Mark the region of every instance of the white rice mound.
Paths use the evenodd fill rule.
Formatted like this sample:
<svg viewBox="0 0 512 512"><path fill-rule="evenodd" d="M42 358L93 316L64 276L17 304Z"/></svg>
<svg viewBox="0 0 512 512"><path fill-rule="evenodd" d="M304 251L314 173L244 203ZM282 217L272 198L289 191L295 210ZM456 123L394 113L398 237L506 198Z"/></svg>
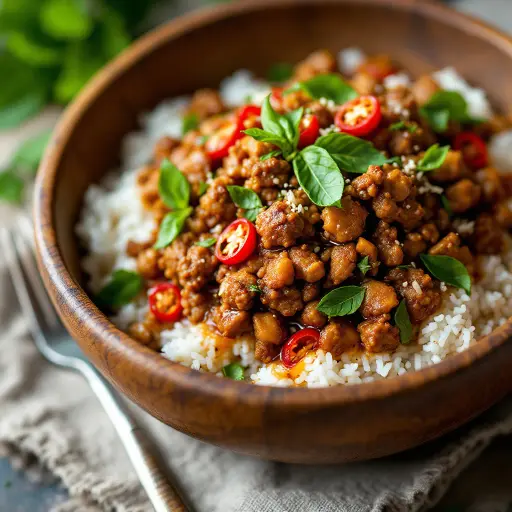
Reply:
<svg viewBox="0 0 512 512"><path fill-rule="evenodd" d="M335 361L330 353L319 350L309 355L290 372L286 372L279 364L264 365L254 359L254 338L242 336L233 343L208 332L204 325L195 326L184 320L175 324L172 329L162 331L162 354L171 360L195 369L220 375L224 366L232 362L238 362L246 368L246 377L258 385L324 387L341 384L355 384L399 375L437 363L449 356L464 350L512 316L512 245L509 240L507 252L501 256L490 256L483 259L483 279L473 286L471 297L462 290L447 288L441 309L422 325L419 341L409 346L402 345L394 354L364 355L360 353L344 354L341 361ZM108 175L99 185L92 185L87 191L80 220L76 227L76 232L87 253L82 262L83 270L90 276L89 287L96 294L109 279L113 270L122 269L132 270L136 267L134 259L127 256L125 250L128 240L144 242L155 227L153 216L142 208L135 177L142 166L150 159L153 146L160 137L167 135L177 137L181 136L181 116L188 99L182 97L161 103L152 113L142 115L140 131L128 135L123 144L121 170ZM242 70L221 82L221 94L225 102L233 106L243 103L249 95L257 103L269 92L267 84L254 79L250 72ZM126 330L130 323L143 320L148 309L146 297L142 296L119 310L112 320L119 328ZM479 94L470 94L465 90L465 96L469 103L473 115L489 114L487 100ZM461 81L469 87L453 70L444 70L434 76L447 87L462 91ZM355 48L339 55L339 60L347 74L349 68L353 69L364 55ZM396 82L405 82L406 77L400 77L389 84L392 88ZM497 144L498 158L504 158L501 146ZM512 163L508 155L508 169L512 169ZM493 148L492 142L490 148L492 158Z"/></svg>

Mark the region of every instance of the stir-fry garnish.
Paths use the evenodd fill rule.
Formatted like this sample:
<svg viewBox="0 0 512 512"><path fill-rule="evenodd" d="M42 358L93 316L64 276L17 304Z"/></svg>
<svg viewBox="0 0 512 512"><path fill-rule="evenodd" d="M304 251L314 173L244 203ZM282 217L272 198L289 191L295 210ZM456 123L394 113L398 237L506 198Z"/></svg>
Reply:
<svg viewBox="0 0 512 512"><path fill-rule="evenodd" d="M343 104L336 114L335 123L340 131L356 136L361 137L367 136L377 128L381 119L381 110L379 100L374 96L362 96Z"/></svg>
<svg viewBox="0 0 512 512"><path fill-rule="evenodd" d="M227 265L234 265L242 262L249 258L255 250L257 239L256 230L253 224L246 219L238 219L230 224L220 235L217 242L215 252L216 257L223 263Z"/></svg>
<svg viewBox="0 0 512 512"><path fill-rule="evenodd" d="M160 283L149 290L148 295L149 307L151 312L158 322L165 323L175 322L180 319L183 308L181 302L181 293L179 288L175 285L171 283Z"/></svg>

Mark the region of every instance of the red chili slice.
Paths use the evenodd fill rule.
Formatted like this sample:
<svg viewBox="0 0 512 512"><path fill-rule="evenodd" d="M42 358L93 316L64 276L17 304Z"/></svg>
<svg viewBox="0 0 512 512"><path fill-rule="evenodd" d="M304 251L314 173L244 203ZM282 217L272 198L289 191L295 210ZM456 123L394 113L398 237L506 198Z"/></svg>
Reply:
<svg viewBox="0 0 512 512"><path fill-rule="evenodd" d="M382 117L380 104L377 98L373 96L361 96L342 105L336 114L335 119L335 123L339 130L354 136L361 137L368 135L377 128Z"/></svg>
<svg viewBox="0 0 512 512"><path fill-rule="evenodd" d="M480 169L487 166L488 162L488 153L486 143L477 135L471 132L463 132L456 135L453 146L457 150L461 150L464 161L467 165L474 169Z"/></svg>
<svg viewBox="0 0 512 512"><path fill-rule="evenodd" d="M219 237L215 249L215 256L223 263L229 265L234 265L242 262L249 258L255 250L257 241L257 236L256 229L253 223L244 218L236 220L226 227Z"/></svg>
<svg viewBox="0 0 512 512"><path fill-rule="evenodd" d="M291 368L304 358L308 351L314 350L318 347L320 340L320 335L319 331L313 328L304 328L293 334L283 346L281 350L281 363L287 368Z"/></svg>
<svg viewBox="0 0 512 512"><path fill-rule="evenodd" d="M219 161L228 155L229 148L234 145L237 140L243 136L242 130L245 130L245 122L248 118L260 116L261 112L261 108L254 105L248 105L241 108L237 116L235 123L229 123L215 133L206 141L205 146L206 151L210 159L215 162Z"/></svg>
<svg viewBox="0 0 512 512"><path fill-rule="evenodd" d="M180 289L175 285L171 283L160 283L151 288L148 295L149 307L151 312L159 322L165 323L177 321L181 316L183 308L181 302L181 296Z"/></svg>
<svg viewBox="0 0 512 512"><path fill-rule="evenodd" d="M298 148L301 149L307 146L314 144L319 135L320 126L319 121L316 115L307 114L302 118L300 129L301 129L298 144Z"/></svg>

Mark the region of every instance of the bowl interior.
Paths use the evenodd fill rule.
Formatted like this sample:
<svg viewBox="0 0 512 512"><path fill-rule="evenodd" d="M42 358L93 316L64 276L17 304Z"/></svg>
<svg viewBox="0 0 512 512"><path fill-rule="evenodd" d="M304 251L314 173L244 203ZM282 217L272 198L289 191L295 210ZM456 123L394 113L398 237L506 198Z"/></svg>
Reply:
<svg viewBox="0 0 512 512"><path fill-rule="evenodd" d="M223 18L221 9L215 14L200 13L144 39L135 50L130 51L109 67L71 110L75 115L73 131L58 135L68 137L59 165L54 206L54 218L58 241L66 267L78 282L82 282L77 245L73 232L83 195L89 184L98 180L109 170L116 167L122 138L137 126L138 116L164 99L205 87L216 87L222 79L237 69L246 68L263 77L270 64L281 61L296 62L315 49L327 48L334 52L349 46L357 46L369 53L389 53L415 75L447 66L454 66L469 81L484 88L498 108L505 109L512 101L512 88L504 85L512 83L512 68L509 61L511 48L489 29L461 22L460 17L428 5L414 7L411 2L351 1L270 2L248 3ZM98 95L97 91L99 82L105 83Z"/></svg>

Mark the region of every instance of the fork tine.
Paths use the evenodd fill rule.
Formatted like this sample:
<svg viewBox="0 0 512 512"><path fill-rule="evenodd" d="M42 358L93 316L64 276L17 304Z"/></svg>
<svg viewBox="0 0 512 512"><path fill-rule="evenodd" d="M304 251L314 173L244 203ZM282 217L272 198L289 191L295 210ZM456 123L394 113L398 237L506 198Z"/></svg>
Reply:
<svg viewBox="0 0 512 512"><path fill-rule="evenodd" d="M30 329L37 344L39 345L44 344L44 337L38 319L36 312L33 307L29 292L24 279L21 265L13 248L13 240L7 228L1 226L0 231L0 243L3 254L5 254L9 272L14 286L15 292L19 301L24 317L28 320Z"/></svg>
<svg viewBox="0 0 512 512"><path fill-rule="evenodd" d="M42 312L49 326L53 328L59 325L59 321L48 295L44 287L37 268L34 255L34 245L31 224L29 220L25 218L25 222L19 219L18 224L20 232L13 235L15 245L18 258L22 266L38 305Z"/></svg>

